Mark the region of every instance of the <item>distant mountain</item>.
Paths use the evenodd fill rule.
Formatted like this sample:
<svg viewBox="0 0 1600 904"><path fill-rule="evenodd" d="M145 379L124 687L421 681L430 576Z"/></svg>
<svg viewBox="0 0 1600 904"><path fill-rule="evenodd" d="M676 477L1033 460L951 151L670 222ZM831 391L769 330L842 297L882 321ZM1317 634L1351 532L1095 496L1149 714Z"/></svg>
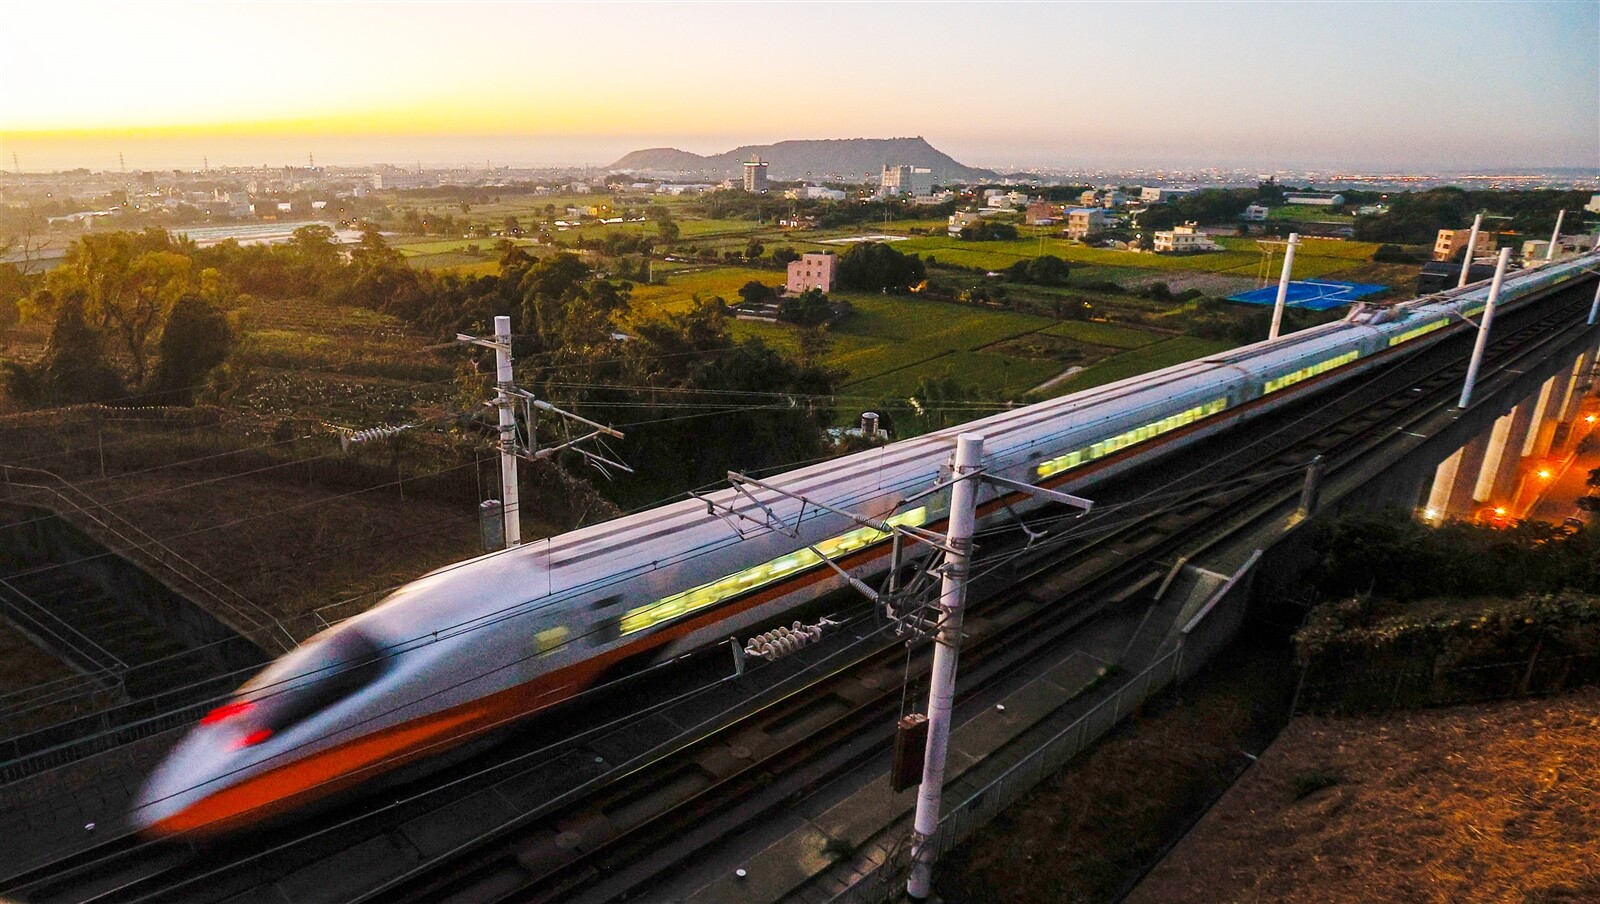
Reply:
<svg viewBox="0 0 1600 904"><path fill-rule="evenodd" d="M718 155L704 156L672 148L654 148L631 152L609 166L609 170L722 180L742 175L742 163L756 154L769 163L768 176L773 180L857 181L878 176L883 166L908 164L932 169L935 182L974 181L996 177L992 171L965 166L919 137L876 139L866 138L782 141L775 144L742 146Z"/></svg>

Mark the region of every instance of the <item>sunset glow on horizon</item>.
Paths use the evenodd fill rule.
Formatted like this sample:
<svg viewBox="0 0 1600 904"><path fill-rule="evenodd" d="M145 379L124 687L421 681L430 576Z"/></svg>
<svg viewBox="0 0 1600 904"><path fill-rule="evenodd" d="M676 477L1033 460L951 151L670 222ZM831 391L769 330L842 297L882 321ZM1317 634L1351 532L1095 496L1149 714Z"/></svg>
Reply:
<svg viewBox="0 0 1600 904"><path fill-rule="evenodd" d="M1600 67L1594 39L1600 20L1596 4L1339 5L1335 4L592 4L280 3L138 4L64 3L15 7L0 38L0 79L11 92L0 111L0 150L29 166L106 165L122 152L130 165L257 163L268 153L352 163L443 154L458 160L597 162L634 147L668 144L703 153L787 138L921 135L960 158L983 163L1194 160L1350 165L1595 165L1600 154ZM1491 61L1521 60L1513 72Z"/></svg>

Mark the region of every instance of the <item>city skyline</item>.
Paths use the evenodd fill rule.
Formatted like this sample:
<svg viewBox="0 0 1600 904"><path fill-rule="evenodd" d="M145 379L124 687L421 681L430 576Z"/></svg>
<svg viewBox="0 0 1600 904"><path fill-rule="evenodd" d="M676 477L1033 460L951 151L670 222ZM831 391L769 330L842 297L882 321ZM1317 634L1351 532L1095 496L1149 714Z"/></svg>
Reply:
<svg viewBox="0 0 1600 904"><path fill-rule="evenodd" d="M1585 167L1600 165L1600 5L1586 3L1374 4L871 4L761 4L750 17L729 16L722 4L159 4L134 7L68 3L21 8L0 41L0 83L46 87L17 91L0 114L0 154L25 169L96 168L166 168L294 162L312 154L328 165L388 162L602 165L640 147L671 146L703 154L786 139L919 135L966 164L995 168L1226 165L1271 168L1435 169ZM800 48L789 57L760 51L773 42Z"/></svg>

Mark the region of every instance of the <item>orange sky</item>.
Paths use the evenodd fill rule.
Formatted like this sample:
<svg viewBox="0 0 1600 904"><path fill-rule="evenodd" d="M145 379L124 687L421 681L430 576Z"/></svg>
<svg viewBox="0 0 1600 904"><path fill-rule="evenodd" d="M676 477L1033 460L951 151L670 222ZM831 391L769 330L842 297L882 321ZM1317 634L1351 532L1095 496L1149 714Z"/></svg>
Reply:
<svg viewBox="0 0 1600 904"><path fill-rule="evenodd" d="M22 166L111 165L119 151L139 166L250 163L317 157L328 162L406 161L603 162L632 147L669 144L704 153L779 138L920 135L967 162L988 164L1109 160L1461 165L1503 163L1590 166L1600 163L1600 4L850 3L196 3L78 3L69 1L8 6L0 34L0 152L29 157Z"/></svg>

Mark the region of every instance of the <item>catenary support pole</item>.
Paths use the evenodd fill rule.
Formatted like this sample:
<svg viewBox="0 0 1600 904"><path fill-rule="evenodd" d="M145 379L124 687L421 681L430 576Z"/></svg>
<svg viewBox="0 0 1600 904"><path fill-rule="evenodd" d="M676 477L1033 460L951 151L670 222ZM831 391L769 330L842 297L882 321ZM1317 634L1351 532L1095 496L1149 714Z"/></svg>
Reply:
<svg viewBox="0 0 1600 904"><path fill-rule="evenodd" d="M1507 247L1501 249L1493 279L1483 314L1460 398L1458 407L1464 410L1470 405L1475 382L1480 366L1508 263L1511 249Z"/></svg>
<svg viewBox="0 0 1600 904"><path fill-rule="evenodd" d="M520 510L518 494L518 469L516 451L518 444L516 432L515 406L511 392L514 382L513 372L511 324L510 316L496 316L494 320L497 388L496 405L498 412L505 544L508 549L520 545Z"/></svg>
<svg viewBox="0 0 1600 904"><path fill-rule="evenodd" d="M1597 281L1595 295L1588 315L1587 324L1592 325L1596 323L1597 315L1600 315L1600 281Z"/></svg>
<svg viewBox="0 0 1600 904"><path fill-rule="evenodd" d="M1468 284L1470 270L1474 257L1484 215L1480 212L1475 217L1463 259L1458 281L1458 288Z"/></svg>
<svg viewBox="0 0 1600 904"><path fill-rule="evenodd" d="M1550 261L1554 259L1564 219L1565 210L1558 211L1558 216L1545 256L1545 261Z"/></svg>
<svg viewBox="0 0 1600 904"><path fill-rule="evenodd" d="M1299 240L1299 233L1291 233L1288 238L1281 275L1268 338L1269 340L1278 338L1285 306L1295 253Z"/></svg>
<svg viewBox="0 0 1600 904"><path fill-rule="evenodd" d="M906 891L912 899L924 900L930 895L932 866L937 855L936 844L962 626L964 602L976 512L976 496L979 483L975 475L982 463L984 436L964 433L957 438L950 509L947 544L953 553L946 555L940 601L940 617L931 676L925 761L915 814L911 870Z"/></svg>

